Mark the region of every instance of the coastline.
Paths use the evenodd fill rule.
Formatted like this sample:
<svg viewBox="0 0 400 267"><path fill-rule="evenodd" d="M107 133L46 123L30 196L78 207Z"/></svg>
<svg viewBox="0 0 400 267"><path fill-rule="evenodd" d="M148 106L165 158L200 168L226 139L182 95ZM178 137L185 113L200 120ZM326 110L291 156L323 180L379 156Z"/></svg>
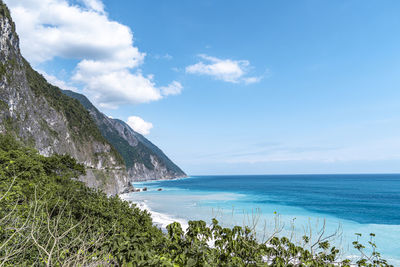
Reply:
<svg viewBox="0 0 400 267"><path fill-rule="evenodd" d="M186 231L188 227L188 220L183 219L175 217L171 214L158 212L151 209L148 204L146 200L140 201L135 201L129 194L143 194L143 192L132 193L120 194L119 197L123 200L127 201L132 204L135 204L140 210L149 212L151 217L153 221L153 224L160 228L165 234L167 231L166 227L170 224L174 222L179 222L183 230ZM341 247L343 259L356 259L360 256L352 253L347 249L349 248ZM389 262L396 265L400 264L400 260L396 258L388 258ZM213 246L212 240L208 241L209 246ZM349 266L358 266L353 263ZM289 234L286 231L285 235ZM280 233L277 235L280 236Z"/></svg>
<svg viewBox="0 0 400 267"><path fill-rule="evenodd" d="M183 230L186 230L188 226L188 222L187 221L180 218L173 217L172 215L164 213L157 212L153 210L146 204L146 200L142 201L137 201L133 200L130 196L130 193L126 193L122 194L117 195L123 200L128 201L128 202L136 205L136 207L143 211L146 211L150 213L152 220L153 218L153 223L160 228L163 232L167 231L166 227L170 224L174 222L178 222L180 223Z"/></svg>
<svg viewBox="0 0 400 267"><path fill-rule="evenodd" d="M120 195L122 199L136 204L140 209L148 211L153 219L154 223L164 231L166 226L170 223L177 221L185 228L189 220L204 220L208 225L210 217L215 217L226 227L233 225L251 225L254 215L259 217L261 225L266 217L269 231L274 227L274 214L278 214L280 219L285 225L283 235L291 234L291 222L295 222L296 234L297 238L301 238L303 226L321 224L326 219L327 232L333 232L340 226L343 231L338 244L349 259L354 255L358 255L353 249L351 243L355 238L354 233L363 233L363 238L367 237L371 232L375 233L379 252L383 253L392 264L400 266L400 260L396 251L400 245L393 241L396 237L400 236L400 229L398 225L381 223L382 224L357 222L335 216L335 214L321 213L304 209L298 206L288 205L283 203L271 202L272 199L245 193L238 186L249 186L249 180L245 184L242 179L238 184L232 183L228 190L225 186L220 190L212 190L212 183L219 181L219 179L202 180L208 177L194 177L186 183L185 178L179 178L172 180L152 180L145 182L136 182L132 184L136 187L148 187L148 192L143 192ZM256 207L260 207L260 213L257 213ZM289 192L285 186L285 192L283 196ZM162 192L157 192L157 188L162 188ZM230 193L233 189L239 193ZM279 184L284 183L279 178ZM247 208L247 213L242 212ZM255 210L253 215L253 206ZM301 179L301 183L305 182Z"/></svg>

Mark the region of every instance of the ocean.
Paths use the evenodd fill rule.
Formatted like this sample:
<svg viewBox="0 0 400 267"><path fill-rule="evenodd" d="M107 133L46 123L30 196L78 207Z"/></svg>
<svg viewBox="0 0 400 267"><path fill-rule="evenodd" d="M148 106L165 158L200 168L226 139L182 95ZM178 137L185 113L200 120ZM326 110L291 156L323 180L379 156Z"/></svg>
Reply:
<svg viewBox="0 0 400 267"><path fill-rule="evenodd" d="M400 174L354 174L350 175L251 175L229 176L195 176L183 179L154 181L133 184L137 188L147 187L149 191L126 194L122 197L152 212L154 222L162 228L174 221L179 221L185 228L189 220L203 220L210 224L212 218L217 218L223 226L231 227L235 225L248 226L255 230L258 239L262 241L274 234L291 237L294 242L300 242L302 235L312 235L315 239L319 231L324 228L326 235L335 234L331 242L343 251L343 257L351 258L358 254L350 243L356 239L355 233L362 233L361 241L367 244L370 232L376 234L375 240L379 252L395 266L400 266Z"/></svg>

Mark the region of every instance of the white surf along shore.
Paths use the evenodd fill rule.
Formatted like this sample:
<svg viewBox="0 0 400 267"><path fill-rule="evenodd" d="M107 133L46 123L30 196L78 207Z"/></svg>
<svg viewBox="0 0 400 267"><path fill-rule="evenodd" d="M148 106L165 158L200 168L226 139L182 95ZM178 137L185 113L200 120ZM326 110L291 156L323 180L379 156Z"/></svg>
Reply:
<svg viewBox="0 0 400 267"><path fill-rule="evenodd" d="M139 192L135 192L119 194L120 198L136 205L140 210L149 212L154 224L158 226L162 231L166 232L166 227L170 224L174 222L180 223L183 230L186 230L188 227L188 221L183 219L174 217L171 215L164 213L157 212L151 209L147 204L147 199L139 200L134 198L135 194L141 193L145 193L143 190L144 186L141 184L146 183L157 182L161 180L174 180L187 179L191 177L178 177L180 178L169 179L151 180L147 180L131 183L135 188L139 189ZM147 191L157 191L157 188L148 188Z"/></svg>
<svg viewBox="0 0 400 267"><path fill-rule="evenodd" d="M120 198L136 205L140 210L149 212L152 218L154 224L158 226L162 231L166 231L166 227L170 224L174 222L179 222L181 225L183 230L186 230L188 227L188 222L185 220L178 218L176 218L168 214L165 214L151 210L149 206L146 204L146 200L140 201L136 201L132 198L131 193L127 193L123 194L118 195ZM135 194L139 193L140 192L136 192Z"/></svg>

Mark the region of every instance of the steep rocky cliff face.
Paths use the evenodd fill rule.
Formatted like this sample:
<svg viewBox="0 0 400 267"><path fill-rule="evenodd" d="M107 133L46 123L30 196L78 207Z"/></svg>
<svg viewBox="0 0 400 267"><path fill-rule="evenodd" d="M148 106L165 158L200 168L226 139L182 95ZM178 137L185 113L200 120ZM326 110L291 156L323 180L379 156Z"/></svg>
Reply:
<svg viewBox="0 0 400 267"><path fill-rule="evenodd" d="M22 56L20 52L18 35L8 9L0 0L0 133L12 134L26 144L35 148L43 155L50 155L55 153L71 155L86 166L87 176L79 178L91 187L99 188L109 194L115 194L122 191L130 181L148 179L167 179L186 176L183 172L162 153L158 148L121 121L108 118L101 113L82 95L75 95L71 92L65 94L58 88L48 83L43 76L36 72Z"/></svg>
<svg viewBox="0 0 400 267"><path fill-rule="evenodd" d="M162 151L143 136L135 131L128 125L124 122L120 120L110 118L102 113L83 95L70 91L64 90L63 93L78 100L89 112L106 140L115 147L117 151L121 154L125 162L125 165L129 174L129 179L136 181L156 179L168 179L181 177L185 177L187 175L165 155Z"/></svg>
<svg viewBox="0 0 400 267"><path fill-rule="evenodd" d="M79 102L64 95L58 88L51 85L39 74L31 68L29 64L20 54L18 37L7 7L0 0L0 132L14 135L27 144L38 149L41 154L48 155L56 153L61 154L68 154L74 157L80 162L85 164L87 171L87 175L80 178L90 186L101 189L111 194L121 191L128 181L127 174L122 158L119 154L103 137L90 115Z"/></svg>

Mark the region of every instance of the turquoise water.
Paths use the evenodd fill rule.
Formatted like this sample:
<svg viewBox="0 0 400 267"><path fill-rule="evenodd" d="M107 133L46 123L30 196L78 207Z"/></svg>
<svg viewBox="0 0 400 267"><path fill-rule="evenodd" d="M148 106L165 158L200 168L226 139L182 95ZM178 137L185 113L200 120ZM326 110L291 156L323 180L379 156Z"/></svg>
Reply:
<svg viewBox="0 0 400 267"><path fill-rule="evenodd" d="M175 219L184 225L189 220L203 219L208 222L215 216L224 226L245 225L254 228L260 240L264 240L278 230L278 235L292 236L293 241L300 240L303 235L312 233L314 237L318 231L324 227L326 234L336 233L333 243L342 249L347 257L357 254L352 248L351 243L355 238L354 233L361 233L367 237L371 232L376 234L376 242L380 252L396 266L400 266L400 175L394 174L372 175L277 175L243 176L199 176L178 180L135 183L136 187L148 187L148 192L133 193L124 197L148 209L153 213L155 222L164 227ZM163 191L156 191L161 187ZM366 237L363 242L367 243Z"/></svg>

